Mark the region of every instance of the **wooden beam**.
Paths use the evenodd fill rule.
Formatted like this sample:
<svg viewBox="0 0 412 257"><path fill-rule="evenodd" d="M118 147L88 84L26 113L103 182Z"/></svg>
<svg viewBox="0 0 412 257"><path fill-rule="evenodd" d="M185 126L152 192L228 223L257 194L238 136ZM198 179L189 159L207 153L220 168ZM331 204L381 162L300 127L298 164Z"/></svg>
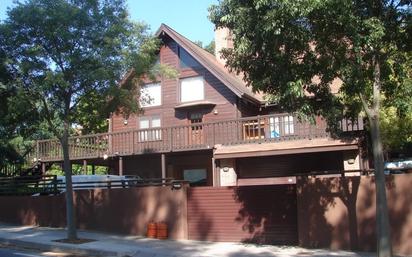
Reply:
<svg viewBox="0 0 412 257"><path fill-rule="evenodd" d="M164 179L166 178L166 157L164 153L162 153L161 156L161 169L162 175L161 173L162 179Z"/></svg>
<svg viewBox="0 0 412 257"><path fill-rule="evenodd" d="M83 174L86 175L87 175L87 160L83 160Z"/></svg>
<svg viewBox="0 0 412 257"><path fill-rule="evenodd" d="M218 174L217 170L218 171L216 167L216 161L214 157L212 157L212 176L213 180L212 181L213 187L215 187L219 186L218 179Z"/></svg>
<svg viewBox="0 0 412 257"><path fill-rule="evenodd" d="M46 163L42 162L41 165L42 175L45 175L46 171Z"/></svg>
<svg viewBox="0 0 412 257"><path fill-rule="evenodd" d="M340 146L324 146L316 147L300 148L282 149L272 150L250 151L246 150L241 152L233 152L217 153L213 156L216 159L241 158L254 156L252 157L279 155L294 154L307 153L322 152L333 151L354 150L358 149L358 145L342 145Z"/></svg>
<svg viewBox="0 0 412 257"><path fill-rule="evenodd" d="M123 159L120 155L119 160L119 176L123 176Z"/></svg>

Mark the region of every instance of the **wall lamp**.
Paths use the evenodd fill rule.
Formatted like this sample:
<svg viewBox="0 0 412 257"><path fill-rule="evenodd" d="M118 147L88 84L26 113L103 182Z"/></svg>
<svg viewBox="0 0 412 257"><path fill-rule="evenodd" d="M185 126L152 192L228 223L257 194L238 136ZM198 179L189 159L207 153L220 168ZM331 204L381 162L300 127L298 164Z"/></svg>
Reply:
<svg viewBox="0 0 412 257"><path fill-rule="evenodd" d="M171 185L173 191L174 190L180 190L183 186L181 182L173 181Z"/></svg>

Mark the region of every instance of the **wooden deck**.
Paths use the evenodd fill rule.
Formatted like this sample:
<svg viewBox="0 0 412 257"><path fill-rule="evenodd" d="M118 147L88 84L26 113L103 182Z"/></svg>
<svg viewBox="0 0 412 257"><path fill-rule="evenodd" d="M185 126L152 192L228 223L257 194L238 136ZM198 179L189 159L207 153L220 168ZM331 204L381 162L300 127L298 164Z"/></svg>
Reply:
<svg viewBox="0 0 412 257"><path fill-rule="evenodd" d="M178 126L127 130L118 132L95 134L71 137L69 140L70 156L72 160L90 159L143 154L148 153L159 153L211 149L216 145L229 145L273 143L282 141L321 138L327 138L331 136L327 131L325 122L319 118L316 125L308 122L299 122L296 118L290 119L284 119L285 115L272 115L258 116L218 122L193 124L185 126ZM43 162L61 161L63 156L60 144L57 139L36 141L35 157ZM341 130L347 132L363 130L363 123L361 118L353 122L345 120L341 122Z"/></svg>

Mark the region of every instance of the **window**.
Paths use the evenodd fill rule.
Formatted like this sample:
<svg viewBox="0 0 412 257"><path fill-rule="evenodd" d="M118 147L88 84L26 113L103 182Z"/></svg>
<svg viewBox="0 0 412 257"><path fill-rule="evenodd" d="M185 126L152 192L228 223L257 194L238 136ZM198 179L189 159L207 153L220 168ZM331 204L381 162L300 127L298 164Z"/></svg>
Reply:
<svg viewBox="0 0 412 257"><path fill-rule="evenodd" d="M186 102L199 100L203 100L204 98L204 84L203 77L199 76L200 77L194 77L182 79L180 85L180 101L182 102Z"/></svg>
<svg viewBox="0 0 412 257"><path fill-rule="evenodd" d="M142 86L141 89L140 103L141 107L146 107L157 106L161 105L161 84L159 83L153 83L151 84L147 84Z"/></svg>
<svg viewBox="0 0 412 257"><path fill-rule="evenodd" d="M203 115L200 113L190 113L189 115L189 119L191 126L189 137L190 144L201 144L204 142L203 137L203 128L201 124L203 120Z"/></svg>
<svg viewBox="0 0 412 257"><path fill-rule="evenodd" d="M140 131L138 131L138 138L139 142L150 141L154 141L161 140L161 131L160 126L161 128L161 121L160 116L153 116L149 117L141 117L139 120L139 125Z"/></svg>
<svg viewBox="0 0 412 257"><path fill-rule="evenodd" d="M271 117L269 121L270 129L270 138L277 138L281 136L291 135L294 134L294 117L290 115L285 115L287 116Z"/></svg>
<svg viewBox="0 0 412 257"><path fill-rule="evenodd" d="M200 65L188 52L183 49L184 48L179 47L178 50L179 59L180 63L180 67L183 68L199 67Z"/></svg>
<svg viewBox="0 0 412 257"><path fill-rule="evenodd" d="M207 170L205 169L184 169L183 172L183 176L184 180L189 181L190 185L193 186L206 186L207 184Z"/></svg>

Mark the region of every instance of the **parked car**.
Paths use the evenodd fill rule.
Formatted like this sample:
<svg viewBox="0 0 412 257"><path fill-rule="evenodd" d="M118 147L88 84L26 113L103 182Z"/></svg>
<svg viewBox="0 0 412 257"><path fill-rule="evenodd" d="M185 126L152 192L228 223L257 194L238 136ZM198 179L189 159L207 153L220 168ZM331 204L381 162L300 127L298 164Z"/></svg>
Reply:
<svg viewBox="0 0 412 257"><path fill-rule="evenodd" d="M403 161L399 161L387 162L385 164L385 171L384 169L385 174L399 174L406 173L412 171L412 160L401 160Z"/></svg>
<svg viewBox="0 0 412 257"><path fill-rule="evenodd" d="M142 179L137 176L130 176L108 175L73 175L72 180L73 190L89 189L100 188L123 188L128 187L135 184L136 180ZM65 185L66 181L65 176L57 176L58 186L61 191L65 191Z"/></svg>

